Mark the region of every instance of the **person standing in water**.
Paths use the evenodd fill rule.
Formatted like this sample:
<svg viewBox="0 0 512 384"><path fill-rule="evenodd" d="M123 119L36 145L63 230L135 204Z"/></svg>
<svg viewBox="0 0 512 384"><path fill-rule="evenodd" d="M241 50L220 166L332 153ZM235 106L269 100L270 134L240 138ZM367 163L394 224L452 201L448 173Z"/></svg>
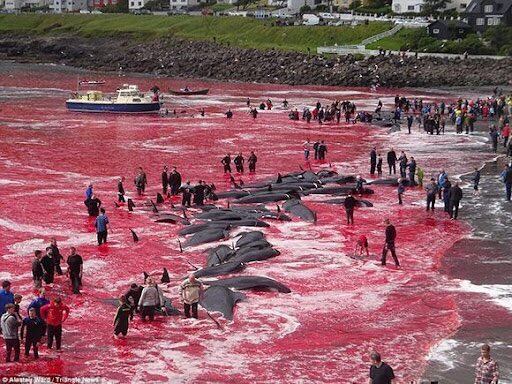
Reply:
<svg viewBox="0 0 512 384"><path fill-rule="evenodd" d="M251 173L255 173L256 171L256 169L257 157L253 151L251 151L251 153L248 159L249 171Z"/></svg>
<svg viewBox="0 0 512 384"><path fill-rule="evenodd" d="M397 233L395 227L391 223L389 219L385 219L384 223L386 224L385 237L385 243L383 249L381 262L382 266L386 266L386 260L388 251L390 251L395 263L397 269L400 267L400 264L396 254L395 247L395 242Z"/></svg>
<svg viewBox="0 0 512 384"><path fill-rule="evenodd" d="M238 173L244 173L244 166L245 160L241 152L234 158L234 160L233 161L235 165L236 169Z"/></svg>
<svg viewBox="0 0 512 384"><path fill-rule="evenodd" d="M125 179L126 178L122 177L118 179L118 186L117 184L118 190L118 202L126 203L125 196L125 191L123 183L124 183Z"/></svg>
<svg viewBox="0 0 512 384"><path fill-rule="evenodd" d="M114 338L118 338L121 333L123 338L126 337L128 331L129 325L129 320L132 314L132 310L130 306L127 302L126 295L121 295L119 299L119 306L116 312L114 319Z"/></svg>
<svg viewBox="0 0 512 384"><path fill-rule="evenodd" d="M231 158L229 153L224 157L222 158L221 163L223 165L224 169L224 173L231 173Z"/></svg>
<svg viewBox="0 0 512 384"><path fill-rule="evenodd" d="M192 309L192 317L198 319L198 304L202 296L203 292L203 284L196 278L194 274L190 274L188 278L180 286L180 295L183 301L184 305L184 311L187 318L190 318L190 309Z"/></svg>

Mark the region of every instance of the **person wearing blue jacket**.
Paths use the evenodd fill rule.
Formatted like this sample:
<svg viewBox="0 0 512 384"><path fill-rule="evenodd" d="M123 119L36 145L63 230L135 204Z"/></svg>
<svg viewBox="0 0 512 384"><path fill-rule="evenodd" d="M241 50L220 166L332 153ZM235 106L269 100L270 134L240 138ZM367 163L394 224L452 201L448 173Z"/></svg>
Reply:
<svg viewBox="0 0 512 384"><path fill-rule="evenodd" d="M14 294L10 291L11 285L10 281L6 280L5 279L2 283L2 288L0 291L0 317L6 312L5 307L8 304L14 304Z"/></svg>
<svg viewBox="0 0 512 384"><path fill-rule="evenodd" d="M445 170L442 170L438 177L437 183L438 187L439 199L443 198L442 197L441 194L442 190L445 186L445 183L448 177L447 172L446 174Z"/></svg>
<svg viewBox="0 0 512 384"><path fill-rule="evenodd" d="M34 299L29 305L26 311L30 311L32 308L35 309L36 315L37 318L41 319L42 323L42 335L45 335L46 331L46 324L42 318L41 315L40 311L41 307L42 307L50 303L50 301L45 297L45 293L44 289L41 289L37 298Z"/></svg>

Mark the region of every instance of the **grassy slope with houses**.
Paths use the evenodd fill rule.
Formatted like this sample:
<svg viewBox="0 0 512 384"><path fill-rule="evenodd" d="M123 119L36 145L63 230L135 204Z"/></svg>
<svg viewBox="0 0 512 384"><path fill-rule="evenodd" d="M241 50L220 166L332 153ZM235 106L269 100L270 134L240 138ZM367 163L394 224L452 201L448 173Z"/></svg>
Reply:
<svg viewBox="0 0 512 384"><path fill-rule="evenodd" d="M70 14L63 15L23 14L21 15L0 15L0 33L56 36L63 35L78 35L89 38L110 36L127 35L140 39L152 39L170 36L194 40L210 40L214 38L219 42L246 48L291 50L306 52L308 48L315 52L317 46L328 45L356 44L366 38L390 29L390 23L377 22L356 26L302 26L286 27L273 25L272 21L238 17L168 16L117 14L90 15Z"/></svg>

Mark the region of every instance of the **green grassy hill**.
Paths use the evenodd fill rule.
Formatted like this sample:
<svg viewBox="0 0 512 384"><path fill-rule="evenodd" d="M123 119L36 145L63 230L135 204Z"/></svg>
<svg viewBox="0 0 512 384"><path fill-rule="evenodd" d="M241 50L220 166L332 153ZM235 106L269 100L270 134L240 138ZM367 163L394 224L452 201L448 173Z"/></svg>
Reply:
<svg viewBox="0 0 512 384"><path fill-rule="evenodd" d="M74 34L86 37L98 37L128 35L140 39L150 39L171 36L194 40L211 40L215 37L216 41L246 48L268 49L273 48L285 50L307 51L308 46L314 53L317 46L330 45L356 44L364 39L392 28L389 23L377 22L366 25L334 27L328 26L305 26L283 27L273 26L272 21L238 17L166 16L115 14L91 15L53 15L23 14L21 15L0 15L0 33L8 33L38 35L65 35Z"/></svg>

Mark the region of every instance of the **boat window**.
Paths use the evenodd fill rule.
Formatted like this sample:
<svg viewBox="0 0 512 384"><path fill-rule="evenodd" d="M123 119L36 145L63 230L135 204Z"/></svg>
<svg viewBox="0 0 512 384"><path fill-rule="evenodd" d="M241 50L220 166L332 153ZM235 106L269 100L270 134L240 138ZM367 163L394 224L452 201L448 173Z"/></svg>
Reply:
<svg viewBox="0 0 512 384"><path fill-rule="evenodd" d="M134 98L133 101L134 102L140 102L142 101L138 98Z"/></svg>

